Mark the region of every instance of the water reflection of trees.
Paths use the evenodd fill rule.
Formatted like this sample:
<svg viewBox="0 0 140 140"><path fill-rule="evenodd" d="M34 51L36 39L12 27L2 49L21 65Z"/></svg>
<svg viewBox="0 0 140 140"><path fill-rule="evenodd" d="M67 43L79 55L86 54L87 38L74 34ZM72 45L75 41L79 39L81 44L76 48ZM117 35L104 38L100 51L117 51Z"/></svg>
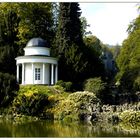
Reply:
<svg viewBox="0 0 140 140"><path fill-rule="evenodd" d="M79 122L68 123L59 121L41 121L26 123L16 123L8 121L5 121L1 122L0 120L0 137L136 137L140 136L140 129L127 129L122 125L114 125L107 123L99 123L87 124Z"/></svg>
<svg viewBox="0 0 140 140"><path fill-rule="evenodd" d="M98 134L95 136L100 137L136 137L140 136L140 129L138 130L133 131L131 128L129 131L127 130L123 127L119 125L113 125L109 123L96 123L96 126L94 123L93 132Z"/></svg>

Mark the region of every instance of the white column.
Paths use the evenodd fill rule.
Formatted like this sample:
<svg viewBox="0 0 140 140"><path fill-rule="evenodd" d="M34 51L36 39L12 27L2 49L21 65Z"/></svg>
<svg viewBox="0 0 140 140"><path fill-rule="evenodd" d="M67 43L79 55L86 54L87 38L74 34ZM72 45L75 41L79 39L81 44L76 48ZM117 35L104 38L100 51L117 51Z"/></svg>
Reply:
<svg viewBox="0 0 140 140"><path fill-rule="evenodd" d="M22 63L22 85L26 84L25 83L25 65L26 64Z"/></svg>
<svg viewBox="0 0 140 140"><path fill-rule="evenodd" d="M51 64L51 85L55 84L54 83L54 64Z"/></svg>
<svg viewBox="0 0 140 140"><path fill-rule="evenodd" d="M34 63L32 63L32 84L34 84L34 76L35 78L34 71Z"/></svg>
<svg viewBox="0 0 140 140"><path fill-rule="evenodd" d="M17 81L19 84L19 64L17 64Z"/></svg>
<svg viewBox="0 0 140 140"><path fill-rule="evenodd" d="M43 78L43 83L41 84L45 84L45 64L43 62L43 76L42 80Z"/></svg>
<svg viewBox="0 0 140 140"><path fill-rule="evenodd" d="M55 68L55 83L57 83L58 79L58 65L56 65Z"/></svg>

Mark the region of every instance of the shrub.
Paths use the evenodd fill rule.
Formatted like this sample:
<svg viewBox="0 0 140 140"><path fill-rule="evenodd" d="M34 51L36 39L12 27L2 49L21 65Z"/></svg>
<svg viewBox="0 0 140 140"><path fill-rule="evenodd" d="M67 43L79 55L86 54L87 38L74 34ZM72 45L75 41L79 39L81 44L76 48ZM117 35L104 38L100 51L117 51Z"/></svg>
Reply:
<svg viewBox="0 0 140 140"><path fill-rule="evenodd" d="M99 102L99 100L94 93L89 92L85 91L83 92L77 92L73 93L68 96L68 100L71 100L75 102L76 103L80 102L81 103L89 104L90 103L95 104Z"/></svg>
<svg viewBox="0 0 140 140"><path fill-rule="evenodd" d="M62 81L64 80L58 80L56 84L57 85L59 85L63 87L65 86L65 82Z"/></svg>
<svg viewBox="0 0 140 140"><path fill-rule="evenodd" d="M42 118L44 117L48 118L47 117L51 115L47 113L50 112L51 114L51 111L48 111L48 112L44 114L44 110L47 109L51 108L59 102L59 100L61 100L67 96L62 87L58 85L51 86L37 85L27 85L25 86L21 85L19 90L18 92L18 96L14 99L13 106L12 110L16 113L21 114L38 116ZM41 115L42 113L43 115L43 116Z"/></svg>
<svg viewBox="0 0 140 140"><path fill-rule="evenodd" d="M70 116L73 116L72 121L73 119L75 120L79 120L78 115L79 113L83 113L87 114L90 113L89 108L89 106L100 102L100 101L96 96L96 95L90 92L85 92L85 91L83 92L77 92L69 94L68 95L66 98L64 98L60 101L60 98L58 103L57 101L57 105L53 106L53 108L50 108L51 112L55 114L54 115L55 119L65 120L68 117L70 120Z"/></svg>
<svg viewBox="0 0 140 140"><path fill-rule="evenodd" d="M27 115L36 116L43 112L43 110L48 103L48 96L46 94L40 93L42 94L38 93L32 93L32 92L29 94L30 93L26 94L19 94L15 99L13 103L14 112L17 112L19 114L23 114Z"/></svg>
<svg viewBox="0 0 140 140"><path fill-rule="evenodd" d="M127 123L140 123L140 111L125 111L121 113L120 116L121 121Z"/></svg>
<svg viewBox="0 0 140 140"><path fill-rule="evenodd" d="M139 91L140 91L140 75L139 78L138 76L134 82L133 86L134 90Z"/></svg>
<svg viewBox="0 0 140 140"><path fill-rule="evenodd" d="M103 82L100 77L96 77L98 78L91 78L87 80L86 81L84 86L84 90L87 91L95 93L95 95L99 98L101 98L102 95L101 95L104 91L106 87L106 83Z"/></svg>
<svg viewBox="0 0 140 140"><path fill-rule="evenodd" d="M19 89L19 85L17 84L15 76L11 75L7 73L1 73L0 71L0 107L4 107L10 104L13 100L16 95L16 91Z"/></svg>
<svg viewBox="0 0 140 140"><path fill-rule="evenodd" d="M60 94L64 92L64 90L61 86L57 85L51 86L37 85L30 85L22 86L21 84L20 89L18 93L19 94L23 94L38 93L47 94L48 96L56 94Z"/></svg>
<svg viewBox="0 0 140 140"><path fill-rule="evenodd" d="M60 80L55 84L58 85L59 85L64 88L65 91L71 91L72 89L72 82L65 82L61 80Z"/></svg>

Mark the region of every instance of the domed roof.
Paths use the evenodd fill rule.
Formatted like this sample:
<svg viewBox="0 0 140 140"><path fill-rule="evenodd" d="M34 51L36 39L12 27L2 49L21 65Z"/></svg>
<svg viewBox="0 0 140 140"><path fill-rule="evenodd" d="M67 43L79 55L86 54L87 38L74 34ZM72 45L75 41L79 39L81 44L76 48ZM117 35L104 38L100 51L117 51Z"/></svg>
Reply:
<svg viewBox="0 0 140 140"><path fill-rule="evenodd" d="M47 43L48 42L41 38L31 38L33 39L29 40L26 46L27 47L48 47Z"/></svg>

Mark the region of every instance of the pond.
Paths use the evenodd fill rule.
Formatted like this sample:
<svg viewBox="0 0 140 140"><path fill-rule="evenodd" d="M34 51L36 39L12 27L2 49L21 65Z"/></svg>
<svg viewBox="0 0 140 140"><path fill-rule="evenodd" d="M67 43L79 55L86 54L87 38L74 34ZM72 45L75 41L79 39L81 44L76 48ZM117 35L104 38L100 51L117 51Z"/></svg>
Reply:
<svg viewBox="0 0 140 140"><path fill-rule="evenodd" d="M10 121L6 121L0 120L0 137L66 137L64 138L68 137L72 138L77 137L140 137L140 130L138 129L125 129L121 126L119 125L115 125L99 123L94 124L75 122L70 123L66 123L59 121L41 121L31 122L25 123L27 122L21 123L17 123Z"/></svg>

